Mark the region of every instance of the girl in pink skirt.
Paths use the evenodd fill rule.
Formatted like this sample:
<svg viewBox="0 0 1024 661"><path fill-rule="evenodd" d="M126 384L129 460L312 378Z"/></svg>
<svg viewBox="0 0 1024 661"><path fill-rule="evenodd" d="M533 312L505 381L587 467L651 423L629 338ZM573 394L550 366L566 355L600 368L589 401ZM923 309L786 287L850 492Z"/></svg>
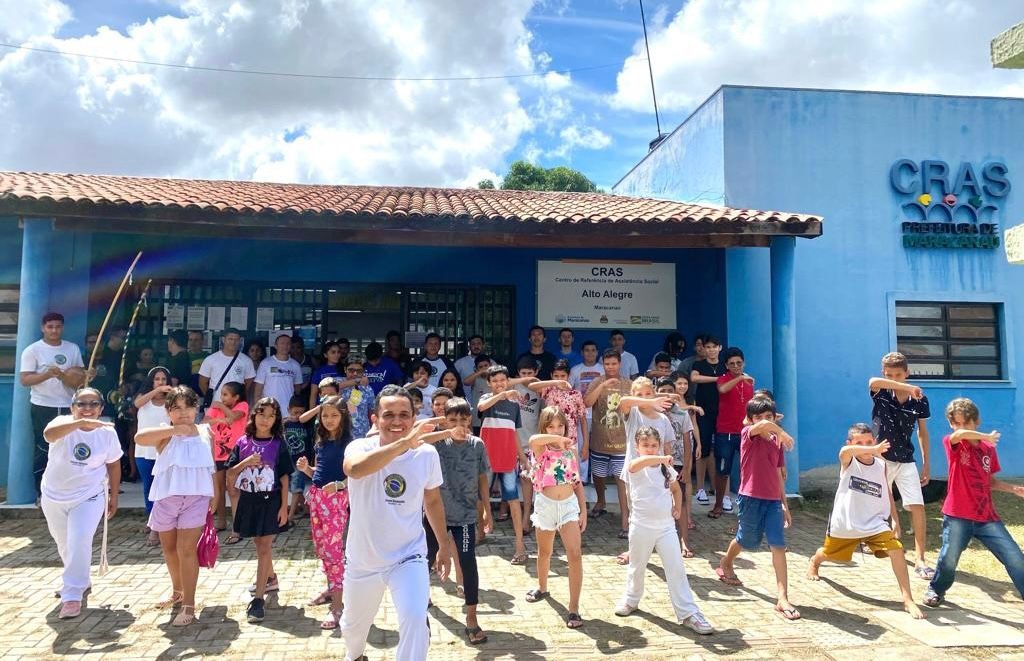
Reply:
<svg viewBox="0 0 1024 661"><path fill-rule="evenodd" d="M351 420L345 400L338 396L330 396L321 403L315 430L315 463L312 467L304 457L298 459L296 467L310 477L313 483L306 497L309 505L312 538L318 555L321 559L328 584L327 590L312 600L310 605L331 604L329 615L320 623L323 629L337 628L342 608L342 582L344 574L344 553L345 531L348 519L348 493L343 465L345 448L352 439Z"/></svg>

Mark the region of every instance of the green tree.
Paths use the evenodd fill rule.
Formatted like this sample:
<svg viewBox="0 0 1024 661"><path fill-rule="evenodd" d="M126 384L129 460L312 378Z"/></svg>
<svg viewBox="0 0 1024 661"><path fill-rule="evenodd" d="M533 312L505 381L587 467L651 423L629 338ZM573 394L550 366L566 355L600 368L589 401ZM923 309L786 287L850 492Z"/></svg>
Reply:
<svg viewBox="0 0 1024 661"><path fill-rule="evenodd" d="M478 189L485 190L492 190L496 188L495 184L494 184L493 180L489 179L483 179L478 182Z"/></svg>
<svg viewBox="0 0 1024 661"><path fill-rule="evenodd" d="M548 169L520 160L512 163L502 183L501 188L507 190L528 190L574 192L593 192L597 191L595 184L579 171L563 166Z"/></svg>

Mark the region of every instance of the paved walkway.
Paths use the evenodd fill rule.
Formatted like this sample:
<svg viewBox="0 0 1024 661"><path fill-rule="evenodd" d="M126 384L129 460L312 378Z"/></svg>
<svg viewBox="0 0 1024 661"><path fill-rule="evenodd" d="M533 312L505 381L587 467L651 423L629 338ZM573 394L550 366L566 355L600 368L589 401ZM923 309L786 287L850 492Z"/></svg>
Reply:
<svg viewBox="0 0 1024 661"><path fill-rule="evenodd" d="M892 627L903 616L888 561L859 555L851 566L824 565L820 584L804 579L807 559L821 541L824 522L797 511L789 539L790 594L804 615L800 622L786 622L773 613L774 579L768 550L741 556L736 569L745 586L731 589L718 581L713 571L736 522L730 515L714 522L704 516L705 507L695 507L699 529L691 536L697 556L686 564L696 598L719 632L711 637L698 636L675 624L658 560L651 562L642 610L628 618L618 618L612 612L624 582L624 569L613 561L626 542L616 539L617 516L593 522L585 536L584 627L576 632L563 627L567 594L566 563L557 557L552 564L551 601L528 605L523 594L535 584L534 544L528 540L532 560L526 568L509 566L512 546L507 523L479 549L482 587L480 620L491 639L483 648L469 647L462 636L461 601L456 598L453 584L433 587L431 659L592 659L622 653L641 658L730 656L734 658L850 658L896 654L909 659L1021 657L1019 648L978 647L934 649ZM169 626L170 615L151 606L169 590L159 551L144 543L143 518L138 512L120 512L111 525L110 574L94 578L95 590L81 619L59 622L53 590L59 585L60 568L55 548L41 518L0 518L0 646L6 658L86 657L133 658L174 658L197 655L236 658L319 658L344 656L340 633L323 632L317 627L325 607L308 608L303 604L323 587L323 580L309 540L308 520L277 539L275 550L282 591L268 602L267 617L261 626L245 622L246 591L255 574L254 551L249 543L222 547L221 561L214 570L200 570L200 623L179 631ZM1024 629L1024 607L1008 581L995 582L964 575L948 596L955 610ZM386 599L370 636L370 659L393 658L398 631L393 609ZM915 595L920 601L926 583L912 578ZM927 612L938 623L940 612Z"/></svg>

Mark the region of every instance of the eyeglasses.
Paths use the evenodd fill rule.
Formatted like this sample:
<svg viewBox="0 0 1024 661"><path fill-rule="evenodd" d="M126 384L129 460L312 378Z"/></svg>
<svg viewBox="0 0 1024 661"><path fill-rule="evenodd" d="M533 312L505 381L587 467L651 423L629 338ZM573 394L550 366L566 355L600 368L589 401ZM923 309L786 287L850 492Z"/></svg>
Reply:
<svg viewBox="0 0 1024 661"><path fill-rule="evenodd" d="M364 371L360 369L347 369L346 374L357 375L361 375L365 372Z"/></svg>
<svg viewBox="0 0 1024 661"><path fill-rule="evenodd" d="M83 409L88 408L98 408L102 406L102 402L98 400L85 400L72 403L75 407Z"/></svg>

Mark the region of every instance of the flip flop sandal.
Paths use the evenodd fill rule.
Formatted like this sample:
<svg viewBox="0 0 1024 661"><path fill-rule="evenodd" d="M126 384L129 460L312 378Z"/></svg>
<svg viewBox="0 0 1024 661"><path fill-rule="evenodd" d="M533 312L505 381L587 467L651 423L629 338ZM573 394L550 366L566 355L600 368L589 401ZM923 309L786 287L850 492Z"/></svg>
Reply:
<svg viewBox="0 0 1024 661"><path fill-rule="evenodd" d="M627 530L620 530L617 536L619 540L620 539L628 539L629 537L629 531Z"/></svg>
<svg viewBox="0 0 1024 661"><path fill-rule="evenodd" d="M691 550L687 548L682 550L682 557L687 559L695 557L695 555L692 550Z"/></svg>
<svg viewBox="0 0 1024 661"><path fill-rule="evenodd" d="M325 630L333 630L338 628L341 615L341 612L336 612L331 608L326 618L320 622L320 629Z"/></svg>
<svg viewBox="0 0 1024 661"><path fill-rule="evenodd" d="M171 623L175 627L184 627L197 622L194 605L182 605L181 610Z"/></svg>
<svg viewBox="0 0 1024 661"><path fill-rule="evenodd" d="M482 633L482 629L478 626L476 626L471 628L467 626L464 630L465 634L466 634L468 643L472 645L480 645L486 643L488 639L487 636Z"/></svg>
<svg viewBox="0 0 1024 661"><path fill-rule="evenodd" d="M524 553L525 554L514 554L511 560L510 564L514 566L521 566L525 565L528 557L528 555Z"/></svg>
<svg viewBox="0 0 1024 661"><path fill-rule="evenodd" d="M590 517L594 519L600 518L607 513L607 509L599 509L595 507L590 512Z"/></svg>
<svg viewBox="0 0 1024 661"><path fill-rule="evenodd" d="M502 522L507 521L511 518L511 514L504 514L494 518L495 523L496 522Z"/></svg>
<svg viewBox="0 0 1024 661"><path fill-rule="evenodd" d="M577 629L583 626L583 621L579 614L575 613L569 613L566 620L566 626L571 629Z"/></svg>
<svg viewBox="0 0 1024 661"><path fill-rule="evenodd" d="M228 537L223 543L227 545L232 545L237 544L242 541L241 536L237 533L231 533Z"/></svg>
<svg viewBox="0 0 1024 661"><path fill-rule="evenodd" d="M309 601L307 605L312 606L316 606L328 604L332 601L330 593L331 592L325 591Z"/></svg>
<svg viewBox="0 0 1024 661"><path fill-rule="evenodd" d="M738 587L742 587L743 585L742 581L734 574L726 574L724 570L720 567L717 567L715 571L719 580L727 585Z"/></svg>
<svg viewBox="0 0 1024 661"><path fill-rule="evenodd" d="M528 591L525 598L528 603L535 603L542 600L547 598L549 596L549 592L536 589Z"/></svg>
<svg viewBox="0 0 1024 661"><path fill-rule="evenodd" d="M722 514L722 510L712 510L707 513L708 518L715 519L716 519L720 518Z"/></svg>
<svg viewBox="0 0 1024 661"><path fill-rule="evenodd" d="M459 598L464 598L465 596L464 586L462 585L457 585L456 588L456 593Z"/></svg>
<svg viewBox="0 0 1024 661"><path fill-rule="evenodd" d="M793 621L801 619L801 615L799 611L795 608L788 608L784 609L780 607L776 606L775 609L776 613L785 619L791 621Z"/></svg>
<svg viewBox="0 0 1024 661"><path fill-rule="evenodd" d="M154 608L161 609L165 609L174 607L182 603L183 597L183 593L178 591L173 591L171 597L155 604Z"/></svg>
<svg viewBox="0 0 1024 661"><path fill-rule="evenodd" d="M916 567L914 572L917 577L926 580L931 580L935 575L935 571L933 568L926 566L920 566Z"/></svg>
<svg viewBox="0 0 1024 661"><path fill-rule="evenodd" d="M691 521L689 521L687 525L687 530L691 531L697 529L697 526L695 522Z"/></svg>
<svg viewBox="0 0 1024 661"><path fill-rule="evenodd" d="M617 564L621 566L629 565L629 551L617 555L616 560Z"/></svg>

